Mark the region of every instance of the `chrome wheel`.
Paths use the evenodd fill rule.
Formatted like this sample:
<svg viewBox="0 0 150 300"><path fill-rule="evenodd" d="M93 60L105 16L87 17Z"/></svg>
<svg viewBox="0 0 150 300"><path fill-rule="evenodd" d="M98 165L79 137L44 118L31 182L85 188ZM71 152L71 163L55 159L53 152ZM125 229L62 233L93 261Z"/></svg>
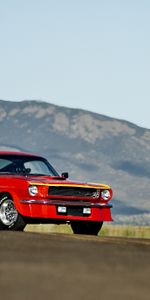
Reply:
<svg viewBox="0 0 150 300"><path fill-rule="evenodd" d="M3 201L0 206L0 220L4 225L9 227L13 226L13 225L17 220L18 216L18 212L17 211L12 200L11 199L7 199Z"/></svg>

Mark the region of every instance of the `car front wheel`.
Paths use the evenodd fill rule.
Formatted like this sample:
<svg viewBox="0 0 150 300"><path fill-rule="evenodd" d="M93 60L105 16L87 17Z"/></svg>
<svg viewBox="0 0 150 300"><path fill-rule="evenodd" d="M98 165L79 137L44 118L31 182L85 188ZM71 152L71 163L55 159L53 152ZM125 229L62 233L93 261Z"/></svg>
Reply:
<svg viewBox="0 0 150 300"><path fill-rule="evenodd" d="M26 225L26 224L22 217L18 212L15 207L14 203L10 196L6 194L4 194L0 199L0 230L10 230L23 231L23 230Z"/></svg>
<svg viewBox="0 0 150 300"><path fill-rule="evenodd" d="M99 232L103 224L103 222L86 221L73 221L75 222L71 222L71 227L73 231L74 234L78 234L93 235L98 235Z"/></svg>

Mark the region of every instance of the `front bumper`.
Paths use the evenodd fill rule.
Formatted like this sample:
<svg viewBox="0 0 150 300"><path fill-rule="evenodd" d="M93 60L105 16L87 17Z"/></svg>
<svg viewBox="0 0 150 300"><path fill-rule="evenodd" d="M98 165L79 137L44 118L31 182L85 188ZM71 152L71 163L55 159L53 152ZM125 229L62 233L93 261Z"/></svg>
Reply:
<svg viewBox="0 0 150 300"><path fill-rule="evenodd" d="M94 203L83 201L82 202L76 201L55 200L45 199L38 200L34 199L29 199L27 200L20 200L20 211L19 211L23 216L35 218L41 218L63 220L69 221L74 220L81 220L102 221L112 221L111 212L110 208L111 210L112 205L107 203L108 204L102 203ZM91 208L91 212L90 215L82 215L81 212L82 208ZM67 209L67 213L63 214L58 213L58 209L56 209L60 206L65 206Z"/></svg>

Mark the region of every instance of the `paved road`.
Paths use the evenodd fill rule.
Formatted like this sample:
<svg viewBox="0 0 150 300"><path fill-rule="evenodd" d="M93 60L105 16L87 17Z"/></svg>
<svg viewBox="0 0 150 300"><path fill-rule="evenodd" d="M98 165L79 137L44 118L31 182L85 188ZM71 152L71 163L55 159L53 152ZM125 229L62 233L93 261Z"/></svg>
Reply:
<svg viewBox="0 0 150 300"><path fill-rule="evenodd" d="M44 234L24 232L25 233L15 232L0 232L0 300L28 300L32 299L39 300L47 299L54 300L105 300L109 299L114 300L150 300L150 240L133 240L117 238L108 238L70 235L56 234Z"/></svg>

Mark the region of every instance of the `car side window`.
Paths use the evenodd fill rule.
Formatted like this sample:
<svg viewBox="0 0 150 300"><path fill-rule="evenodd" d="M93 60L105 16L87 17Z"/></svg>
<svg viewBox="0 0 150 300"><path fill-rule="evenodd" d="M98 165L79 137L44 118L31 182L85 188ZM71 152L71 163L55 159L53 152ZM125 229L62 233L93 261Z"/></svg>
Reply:
<svg viewBox="0 0 150 300"><path fill-rule="evenodd" d="M0 159L0 172L5 172L9 171L7 172L11 171L11 170L13 166L12 161L5 159Z"/></svg>

